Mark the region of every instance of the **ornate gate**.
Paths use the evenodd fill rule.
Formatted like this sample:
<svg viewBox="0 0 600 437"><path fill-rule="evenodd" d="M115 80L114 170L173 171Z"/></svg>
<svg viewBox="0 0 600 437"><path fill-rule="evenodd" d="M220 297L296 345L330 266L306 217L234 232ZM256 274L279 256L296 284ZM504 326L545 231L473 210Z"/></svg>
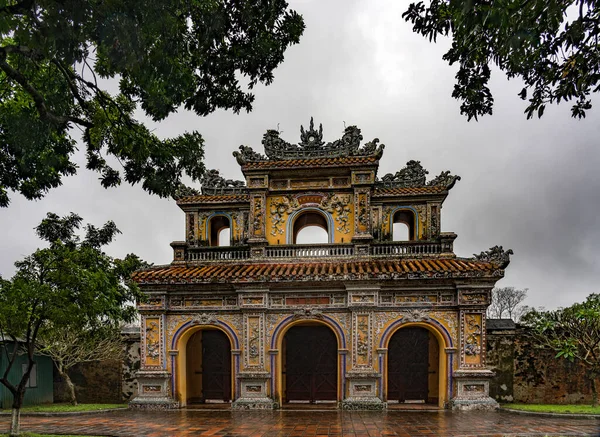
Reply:
<svg viewBox="0 0 600 437"><path fill-rule="evenodd" d="M429 333L427 329L416 327L400 328L391 338L388 347L388 400L403 402L413 400L428 402L429 341Z"/></svg>
<svg viewBox="0 0 600 437"><path fill-rule="evenodd" d="M222 400L227 402L231 400L231 352L229 340L225 334L218 330L206 330L202 332L202 388L203 400Z"/></svg>
<svg viewBox="0 0 600 437"><path fill-rule="evenodd" d="M306 401L313 402L323 400L337 400L337 341L333 332L325 326L297 326L291 328L285 335L285 367L284 372L286 384L285 401Z"/></svg>

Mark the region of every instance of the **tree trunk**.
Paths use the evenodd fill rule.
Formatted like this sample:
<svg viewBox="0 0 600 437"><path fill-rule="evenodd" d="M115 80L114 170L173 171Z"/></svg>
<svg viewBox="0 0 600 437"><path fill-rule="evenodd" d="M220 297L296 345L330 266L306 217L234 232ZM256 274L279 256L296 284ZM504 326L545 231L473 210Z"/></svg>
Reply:
<svg viewBox="0 0 600 437"><path fill-rule="evenodd" d="M12 410L11 423L9 436L12 437L21 435L20 434L20 408L13 408Z"/></svg>
<svg viewBox="0 0 600 437"><path fill-rule="evenodd" d="M73 406L77 405L77 401L75 391L75 387L66 371L62 372L63 371L59 371L59 372L64 379L67 385L70 402Z"/></svg>

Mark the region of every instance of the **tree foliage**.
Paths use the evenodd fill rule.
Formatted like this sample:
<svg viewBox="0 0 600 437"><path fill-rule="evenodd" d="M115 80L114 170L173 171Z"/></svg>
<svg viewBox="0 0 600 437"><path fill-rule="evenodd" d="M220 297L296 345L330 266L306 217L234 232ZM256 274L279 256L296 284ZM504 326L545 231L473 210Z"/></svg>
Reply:
<svg viewBox="0 0 600 437"><path fill-rule="evenodd" d="M37 250L32 254L15 263L17 270L11 280L0 280L0 337L11 339L15 347L11 350L5 345L3 352L7 356L8 365L0 377L0 381L13 394L13 424L10 435L18 433L19 415L28 379L35 360L36 346L38 339L54 331L86 328L92 331L118 328L121 322L128 322L134 319L136 312L134 304L142 296L136 284L130 280L131 273L145 264L135 255L128 255L123 259L115 259L105 254L102 250L120 232L112 221L99 228L89 224L85 228L85 236L82 240L77 234L83 219L74 213L62 218L50 212L36 229L38 236L50 245L46 248ZM18 345L24 349L28 359L27 370L19 381L10 381L8 376L20 351Z"/></svg>
<svg viewBox="0 0 600 437"><path fill-rule="evenodd" d="M515 289L515 287L507 287L497 288L497 287L492 290L491 299L491 303L487 311L487 317L494 319L501 319L506 318L514 320L513 321L518 322L521 316L528 308L521 303L526 299L528 289Z"/></svg>
<svg viewBox="0 0 600 437"><path fill-rule="evenodd" d="M598 398L596 380L600 375L600 294L591 294L583 303L576 303L569 307L551 311L542 311L532 310L523 316L522 323L530 328L529 331L539 345L555 350L557 358L562 358L572 361L577 360L587 368L588 376L592 389L594 406L598 405Z"/></svg>
<svg viewBox="0 0 600 437"><path fill-rule="evenodd" d="M487 114L492 114L493 97L488 85L491 74L491 66L496 66L510 78L521 78L526 85L519 94L520 98L529 102L525 111L528 119L535 115L541 117L547 104L557 104L563 101L573 101L572 116L582 118L592 106L590 95L600 89L600 12L594 0L508 0L494 1L472 0L431 0L427 6L421 1L411 4L403 17L413 25L413 31L435 42L440 35L452 37L452 45L442 58L451 65L457 63L459 67L452 96L461 101L460 111L470 119Z"/></svg>
<svg viewBox="0 0 600 437"><path fill-rule="evenodd" d="M144 0L136 1L118 0L106 2L89 0L0 0L0 207L9 204L8 190L19 192L29 199L41 198L49 189L59 186L63 177L75 174L77 169L73 156L76 146L72 127L81 128L86 150L87 168L99 172L103 187L117 186L123 179L131 184L140 183L149 192L165 197L174 193L184 173L196 180L203 174L203 139L198 132L187 132L174 138L161 139L136 118L136 108L155 121L163 120L181 106L203 116L218 109L251 110L254 97L250 90L258 83L271 84L273 71L283 60L286 47L298 42L304 28L302 17L289 8L285 0ZM118 80L118 92L111 93L104 78ZM123 170L117 170L112 162L118 162Z"/></svg>

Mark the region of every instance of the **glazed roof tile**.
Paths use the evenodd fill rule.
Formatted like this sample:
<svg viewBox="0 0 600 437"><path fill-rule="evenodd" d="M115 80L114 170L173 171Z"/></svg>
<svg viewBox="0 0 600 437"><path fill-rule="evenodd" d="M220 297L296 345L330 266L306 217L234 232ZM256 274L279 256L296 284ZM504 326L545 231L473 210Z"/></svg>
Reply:
<svg viewBox="0 0 600 437"><path fill-rule="evenodd" d="M433 194L442 193L448 189L445 186L433 185L431 186L407 187L377 187L374 192L374 196L382 196L405 195Z"/></svg>
<svg viewBox="0 0 600 437"><path fill-rule="evenodd" d="M277 160L249 162L241 166L243 170L280 168L302 168L319 166L336 167L351 165L376 164L379 159L375 156L350 156L348 157L328 157L308 159Z"/></svg>
<svg viewBox="0 0 600 437"><path fill-rule="evenodd" d="M208 195L201 195L189 196L183 197L177 200L177 204L207 203L220 202L247 202L249 198L248 194L242 193L237 194L230 194Z"/></svg>
<svg viewBox="0 0 600 437"><path fill-rule="evenodd" d="M429 279L475 277L503 277L503 270L491 263L468 259L446 258L418 259L321 262L282 262L278 263L262 262L249 262L214 264L176 264L156 267L134 273L133 278L137 283L144 284L217 283L287 282L312 280L317 281L385 279Z"/></svg>

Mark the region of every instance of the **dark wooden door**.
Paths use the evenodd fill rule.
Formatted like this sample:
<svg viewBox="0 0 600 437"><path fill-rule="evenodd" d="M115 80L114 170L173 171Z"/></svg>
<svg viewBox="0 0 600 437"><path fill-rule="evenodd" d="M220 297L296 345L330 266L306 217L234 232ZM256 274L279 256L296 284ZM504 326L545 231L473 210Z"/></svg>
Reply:
<svg viewBox="0 0 600 437"><path fill-rule="evenodd" d="M286 401L307 401L314 402L320 400L337 400L337 341L333 332L325 326L297 326L290 329L286 334L285 370L286 388Z"/></svg>
<svg viewBox="0 0 600 437"><path fill-rule="evenodd" d="M391 338L388 348L388 400L397 400L401 402L409 400L421 400L427 403L428 397L429 340L429 333L425 328L409 327L398 330Z"/></svg>
<svg viewBox="0 0 600 437"><path fill-rule="evenodd" d="M225 334L218 330L206 330L202 332L202 388L203 400L217 400L230 401L231 397L231 353L229 340Z"/></svg>

